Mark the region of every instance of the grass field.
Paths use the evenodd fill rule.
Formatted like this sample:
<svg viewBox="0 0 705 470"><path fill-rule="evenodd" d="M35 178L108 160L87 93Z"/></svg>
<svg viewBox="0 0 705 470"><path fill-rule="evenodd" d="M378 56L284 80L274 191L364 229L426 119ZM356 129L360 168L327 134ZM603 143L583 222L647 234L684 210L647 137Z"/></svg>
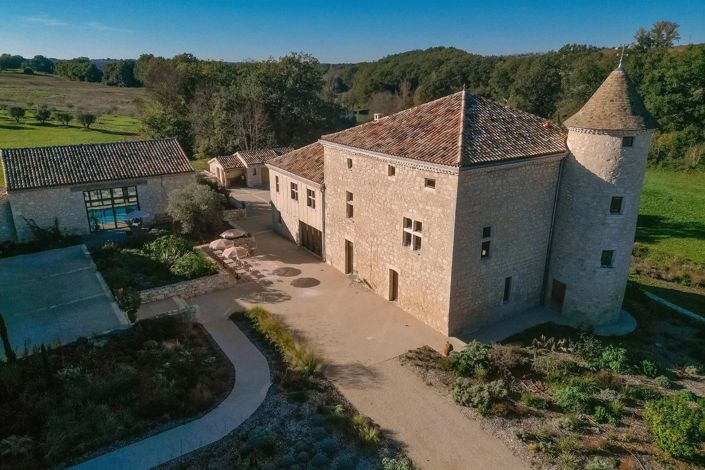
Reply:
<svg viewBox="0 0 705 470"><path fill-rule="evenodd" d="M653 169L648 169L642 194L640 212L637 229L636 241L645 244L649 249L651 256L658 257L676 256L705 265L705 173L687 173Z"/></svg>
<svg viewBox="0 0 705 470"><path fill-rule="evenodd" d="M2 71L0 75L0 106L20 106L30 109L43 105L60 110L68 110L74 113L79 110L96 114L110 114L136 117L138 112L137 106L139 101L147 96L147 92L142 88L111 87L100 83L91 83L67 80L53 75L30 75L9 71Z"/></svg>

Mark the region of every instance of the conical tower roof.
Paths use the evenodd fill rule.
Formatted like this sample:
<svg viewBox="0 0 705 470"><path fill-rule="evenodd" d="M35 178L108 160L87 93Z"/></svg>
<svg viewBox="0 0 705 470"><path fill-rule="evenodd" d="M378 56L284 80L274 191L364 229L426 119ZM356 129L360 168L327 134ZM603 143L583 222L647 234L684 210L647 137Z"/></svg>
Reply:
<svg viewBox="0 0 705 470"><path fill-rule="evenodd" d="M582 108L575 114L565 121L566 127L607 130L631 130L636 131L650 129L654 129L658 127L656 120L649 114L631 82L621 66L609 74L607 78Z"/></svg>

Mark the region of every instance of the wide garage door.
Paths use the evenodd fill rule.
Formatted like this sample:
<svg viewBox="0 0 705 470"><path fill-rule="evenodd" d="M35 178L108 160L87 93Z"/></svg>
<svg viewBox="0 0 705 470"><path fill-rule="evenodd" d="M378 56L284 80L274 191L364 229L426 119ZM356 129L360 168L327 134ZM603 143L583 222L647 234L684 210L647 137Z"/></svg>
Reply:
<svg viewBox="0 0 705 470"><path fill-rule="evenodd" d="M317 255L322 257L322 232L319 230L307 224L300 222L301 245L308 249Z"/></svg>

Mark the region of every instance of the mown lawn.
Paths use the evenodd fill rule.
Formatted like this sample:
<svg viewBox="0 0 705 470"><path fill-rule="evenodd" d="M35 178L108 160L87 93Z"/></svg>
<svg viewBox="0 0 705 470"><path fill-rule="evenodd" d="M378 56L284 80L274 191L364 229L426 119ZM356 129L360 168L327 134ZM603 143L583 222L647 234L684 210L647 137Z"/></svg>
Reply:
<svg viewBox="0 0 705 470"><path fill-rule="evenodd" d="M705 173L701 172L688 173L654 169L648 169L642 195L639 219L637 229L636 241L645 244L648 248L651 256L661 257L676 256L705 265Z"/></svg>

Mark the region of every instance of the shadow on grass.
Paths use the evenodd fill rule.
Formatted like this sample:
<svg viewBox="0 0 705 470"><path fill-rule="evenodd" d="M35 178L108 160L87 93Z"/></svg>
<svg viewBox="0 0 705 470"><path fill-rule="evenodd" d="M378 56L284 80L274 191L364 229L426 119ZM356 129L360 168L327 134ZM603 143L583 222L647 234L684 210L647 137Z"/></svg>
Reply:
<svg viewBox="0 0 705 470"><path fill-rule="evenodd" d="M101 133L110 135L127 136L138 136L139 134L135 132L124 131L120 131L101 129L95 128L97 129L90 129L88 130L93 131Z"/></svg>
<svg viewBox="0 0 705 470"><path fill-rule="evenodd" d="M0 129L15 130L33 130L31 129L18 124L14 125L10 125L0 124Z"/></svg>
<svg viewBox="0 0 705 470"><path fill-rule="evenodd" d="M661 286L650 285L636 282L638 287L648 291L670 302L698 314L705 316L705 294L687 291Z"/></svg>
<svg viewBox="0 0 705 470"><path fill-rule="evenodd" d="M652 215L639 215L637 223L636 241L644 243L654 243L660 240L670 238L693 238L699 240L705 240L705 224L693 221L687 222L677 222L662 216Z"/></svg>

